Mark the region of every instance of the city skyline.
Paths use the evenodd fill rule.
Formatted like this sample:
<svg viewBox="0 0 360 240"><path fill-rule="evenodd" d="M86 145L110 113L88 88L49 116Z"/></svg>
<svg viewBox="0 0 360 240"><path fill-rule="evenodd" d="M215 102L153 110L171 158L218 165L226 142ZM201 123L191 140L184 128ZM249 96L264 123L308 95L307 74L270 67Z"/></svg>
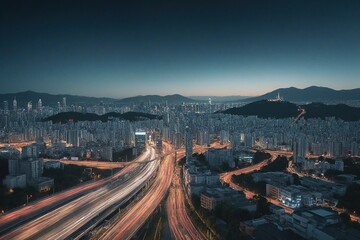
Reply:
<svg viewBox="0 0 360 240"><path fill-rule="evenodd" d="M37 2L16 4L5 0L1 5L2 20L0 26L3 37L0 41L0 81L3 86L1 93L16 92L30 90L55 94L68 94L101 97L123 98L132 96L152 94L165 95L178 93L187 96L211 95L218 96L257 96L278 88L291 87L304 88L312 85L329 87L335 89L350 89L359 87L358 81L360 74L358 67L360 63L359 26L355 23L360 22L359 3L355 1L342 2L338 1L303 1L299 3L290 3L286 1L267 2L257 1L226 2L221 4L214 1L201 2L143 3L139 5L132 3L86 3L86 9L81 2Z"/></svg>

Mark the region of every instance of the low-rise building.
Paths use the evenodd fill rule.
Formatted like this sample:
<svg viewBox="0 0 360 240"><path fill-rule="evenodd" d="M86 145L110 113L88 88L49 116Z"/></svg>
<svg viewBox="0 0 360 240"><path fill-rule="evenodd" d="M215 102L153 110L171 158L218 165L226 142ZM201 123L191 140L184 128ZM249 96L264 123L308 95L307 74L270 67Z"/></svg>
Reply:
<svg viewBox="0 0 360 240"><path fill-rule="evenodd" d="M322 193L312 191L308 188L298 185L281 186L277 186L270 184L266 184L266 195L273 198L278 200L288 207L293 208L298 208L304 206L315 206L322 198Z"/></svg>
<svg viewBox="0 0 360 240"><path fill-rule="evenodd" d="M7 175L5 179L3 181L3 185L7 188L25 188L26 186L26 175L24 174L21 174L17 175Z"/></svg>
<svg viewBox="0 0 360 240"><path fill-rule="evenodd" d="M257 182L263 181L270 184L278 186L284 186L288 185L293 184L294 179L292 174L281 172L267 172L263 173L254 173L251 175L254 181Z"/></svg>

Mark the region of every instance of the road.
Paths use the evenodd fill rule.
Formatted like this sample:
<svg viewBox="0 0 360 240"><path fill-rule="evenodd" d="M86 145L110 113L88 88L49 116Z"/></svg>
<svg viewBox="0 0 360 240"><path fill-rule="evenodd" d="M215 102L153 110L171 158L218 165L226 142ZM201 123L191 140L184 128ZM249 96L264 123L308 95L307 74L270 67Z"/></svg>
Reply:
<svg viewBox="0 0 360 240"><path fill-rule="evenodd" d="M19 151L21 151L22 147L30 145L36 142L34 141L24 141L26 142L10 143L0 143L0 148L5 147L7 147L15 149Z"/></svg>
<svg viewBox="0 0 360 240"><path fill-rule="evenodd" d="M139 189L150 178L157 168L158 161L152 161L142 165L137 168L138 164L131 165L124 171L125 175L118 173L117 177L113 177L104 181L103 185L95 190L52 211L25 224L17 228L0 238L1 239L64 239L69 236L108 208L122 201ZM156 152L152 149L147 151L147 155L153 158ZM131 171L136 172L136 174L132 174ZM146 161L146 157L141 158Z"/></svg>
<svg viewBox="0 0 360 240"><path fill-rule="evenodd" d="M112 226L102 235L100 239L107 239L111 240L116 239L131 239L146 221L159 205L164 198L170 186L173 174L174 168L174 154L170 154L172 155L167 155L161 163L157 176L154 182L143 197L131 208L126 212L122 218L112 224ZM166 152L171 152L171 148L170 144L165 144Z"/></svg>
<svg viewBox="0 0 360 240"><path fill-rule="evenodd" d="M104 186L108 183L115 180L124 175L134 170L139 164L133 164L123 169L116 174L108 178L103 179L95 182L85 183L63 192L54 195L36 202L31 203L21 208L8 212L0 217L0 234L5 230L35 217L59 206L66 202L82 195L102 186ZM150 151L148 150L141 155L136 159L140 162L144 161L150 157Z"/></svg>
<svg viewBox="0 0 360 240"><path fill-rule="evenodd" d="M256 193L242 187L232 181L232 175L234 175L247 174L260 169L276 159L279 155L283 155L288 157L292 155L292 153L291 152L281 151L277 151L267 150L266 152L271 154L270 158L254 165L244 168L220 174L220 180L223 182L227 183L232 188L239 191L243 191L245 195L248 199L252 199ZM284 205L280 202L277 200L267 197L266 196L267 201L272 203L283 208L284 208L285 212L290 213L292 213L294 210Z"/></svg>
<svg viewBox="0 0 360 240"><path fill-rule="evenodd" d="M64 164L76 165L78 166L95 168L105 170L113 169L122 168L128 165L132 162L125 162L127 163L121 162L115 162L95 161L80 161L52 159L44 159L44 162L52 161L56 161L60 162Z"/></svg>
<svg viewBox="0 0 360 240"><path fill-rule="evenodd" d="M278 155L276 151L266 151L269 152L271 155L271 157L259 163L240 169L220 174L220 180L229 184L229 186L233 188L237 186L232 180L232 175L237 175L250 173L254 171L259 170L263 167L276 159Z"/></svg>
<svg viewBox="0 0 360 240"><path fill-rule="evenodd" d="M169 224L173 237L177 240L195 239L202 240L206 240L206 238L194 225L191 220L186 211L184 193L181 187L181 183L180 174L181 168L176 168L176 172L173 178L172 183L166 205Z"/></svg>

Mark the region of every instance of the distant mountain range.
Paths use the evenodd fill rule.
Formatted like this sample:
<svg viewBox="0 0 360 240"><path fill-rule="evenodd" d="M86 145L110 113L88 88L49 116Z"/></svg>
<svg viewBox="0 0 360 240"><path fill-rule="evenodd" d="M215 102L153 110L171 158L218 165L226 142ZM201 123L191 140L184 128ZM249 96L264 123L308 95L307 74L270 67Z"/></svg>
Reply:
<svg viewBox="0 0 360 240"><path fill-rule="evenodd" d="M349 90L336 90L329 88L323 87L311 86L311 87L300 89L294 87L277 89L273 91L257 97L253 97L245 99L239 99L239 101L253 102L256 101L275 98L275 97L279 93L282 98L287 101L294 102L318 102L337 101L360 100L360 88L353 89Z"/></svg>
<svg viewBox="0 0 360 240"><path fill-rule="evenodd" d="M189 96L189 98L199 101L204 101L208 102L210 97L212 102L231 102L245 99L250 98L247 96Z"/></svg>
<svg viewBox="0 0 360 240"><path fill-rule="evenodd" d="M36 104L40 98L42 101L43 105L56 105L58 101L62 104L63 97L67 97L66 98L67 105L83 103L91 104L95 104L103 102L106 103L110 103L116 101L116 99L108 98L103 98L89 97L72 95L64 94L55 95L46 93L40 93L32 91L27 91L23 92L3 94L0 94L0 102L7 101L9 102L9 107L11 108L13 99L16 99L19 106L24 106L27 102L32 101L33 104Z"/></svg>
<svg viewBox="0 0 360 240"><path fill-rule="evenodd" d="M44 105L55 105L59 102L62 103L63 97L66 97L67 105L76 104L97 104L102 102L105 103L126 104L153 103L163 103L167 101L169 104L173 104L197 102L207 102L211 98L212 102L253 102L266 99L271 99L276 97L278 93L285 100L291 102L320 102L337 101L360 100L360 88L348 90L336 90L324 87L311 86L311 87L300 89L294 87L286 88L280 88L273 91L257 97L231 96L226 96L222 97L218 96L201 96L187 97L177 94L163 96L155 95L149 95L130 97L121 99L89 97L64 94L55 95L46 93L40 93L32 91L28 91L15 93L0 94L0 102L7 101L10 108L15 97L19 106L25 106L30 100L35 104L40 98Z"/></svg>
<svg viewBox="0 0 360 240"><path fill-rule="evenodd" d="M306 113L302 116L308 119L309 118L319 118L323 119L327 117L333 117L347 121L356 121L360 120L360 108L352 107L344 104L332 105L328 105L321 103L314 103L302 105L298 105L286 101L278 102L272 102L265 100L261 100L259 101L253 102L241 107L236 108L232 108L222 111L216 112L219 113L236 115L251 116L257 116L261 118L273 118L277 119L282 118L295 118L301 113L300 109L304 109Z"/></svg>
<svg viewBox="0 0 360 240"><path fill-rule="evenodd" d="M127 112L122 114L120 113L111 112L103 115L99 115L91 113L68 112L64 112L46 118L41 121L51 121L54 123L63 123L61 124L67 123L70 121L76 122L81 121L100 121L105 122L111 119L116 118L124 120L135 121L139 121L151 119L161 119L161 116L154 115L145 113L135 112Z"/></svg>
<svg viewBox="0 0 360 240"><path fill-rule="evenodd" d="M160 95L148 95L132 97L120 99L121 100L116 101L116 103L126 104L130 104L134 103L136 104L144 102L145 103L149 102L154 103L163 103L167 101L169 105L170 104L181 103L186 102L184 103L196 102L196 100L189 98L183 96L178 94L173 94L175 95L158 96Z"/></svg>

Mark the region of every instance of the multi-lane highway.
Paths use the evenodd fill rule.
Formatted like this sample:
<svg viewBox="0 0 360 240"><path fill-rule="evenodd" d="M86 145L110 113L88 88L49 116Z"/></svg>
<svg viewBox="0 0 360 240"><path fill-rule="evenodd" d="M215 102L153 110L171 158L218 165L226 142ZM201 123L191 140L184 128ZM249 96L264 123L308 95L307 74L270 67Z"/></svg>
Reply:
<svg viewBox="0 0 360 240"><path fill-rule="evenodd" d="M158 165L157 161L151 161L141 165L135 164L126 171L125 175L118 175L117 178L112 178L100 187L95 190L52 211L27 223L0 237L0 239L64 239L78 230L91 220L98 216L107 209L126 200L130 196L134 194L145 184L156 171ZM152 148L146 155L154 158L155 152ZM145 157L141 159L145 162L147 158Z"/></svg>
<svg viewBox="0 0 360 240"><path fill-rule="evenodd" d="M23 207L13 211L11 211L0 217L0 235L5 231L10 229L37 216L39 216L50 210L60 206L69 201L75 199L80 196L91 191L107 184L129 173L137 168L138 164L132 164L111 177L94 182L86 183L63 192L56 194L52 196L36 202L31 203ZM139 162L149 159L150 155L150 150L146 150L143 154L138 157L137 160Z"/></svg>
<svg viewBox="0 0 360 240"><path fill-rule="evenodd" d="M168 219L173 238L177 240L198 239L198 240L207 239L194 225L191 220L186 211L184 193L182 190L181 185L180 173L181 169L177 168L175 172L166 205Z"/></svg>
<svg viewBox="0 0 360 240"><path fill-rule="evenodd" d="M105 170L110 169L122 168L132 163L130 162L115 162L95 161L78 161L58 159L44 159L45 162L51 161L55 161L60 162L64 164L75 165L84 167L88 167L101 169Z"/></svg>
<svg viewBox="0 0 360 240"><path fill-rule="evenodd" d="M170 185L173 174L174 166L174 154L166 156L161 163L157 176L154 182L143 197L130 209L125 213L123 217L114 223L103 235L100 239L129 239L136 234L137 231L139 230L165 197ZM166 143L164 148L166 152L171 152L171 145Z"/></svg>

